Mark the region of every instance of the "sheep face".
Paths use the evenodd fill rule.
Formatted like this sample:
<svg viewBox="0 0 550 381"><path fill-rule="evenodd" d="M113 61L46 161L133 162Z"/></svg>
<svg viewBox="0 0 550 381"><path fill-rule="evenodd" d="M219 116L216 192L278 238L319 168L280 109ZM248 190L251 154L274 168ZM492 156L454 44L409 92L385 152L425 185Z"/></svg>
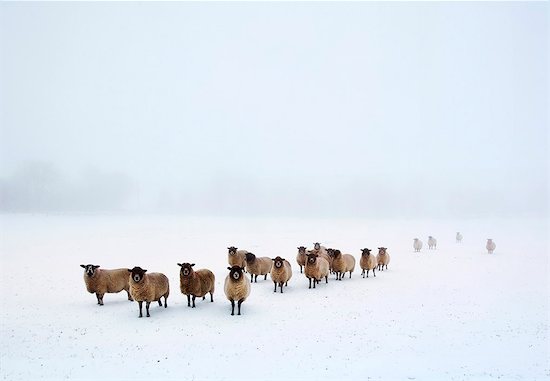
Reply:
<svg viewBox="0 0 550 381"><path fill-rule="evenodd" d="M285 259L280 257L281 256L277 256L277 257L273 259L274 263L274 267L278 268L282 268L284 264Z"/></svg>
<svg viewBox="0 0 550 381"><path fill-rule="evenodd" d="M193 272L193 271L192 267L196 264L183 263L183 264L178 263L178 267L179 265L181 267L180 271L183 276L186 277L191 276Z"/></svg>
<svg viewBox="0 0 550 381"><path fill-rule="evenodd" d="M95 273L96 269L100 267L99 265L94 265L90 264L86 265L81 264L80 266L85 269L85 274L90 277L94 277L93 276Z"/></svg>
<svg viewBox="0 0 550 381"><path fill-rule="evenodd" d="M299 247L298 248L299 254L305 254L306 252L306 247L302 246L301 246Z"/></svg>
<svg viewBox="0 0 550 381"><path fill-rule="evenodd" d="M256 257L253 253L246 253L246 261L247 263L251 263L255 261Z"/></svg>
<svg viewBox="0 0 550 381"><path fill-rule="evenodd" d="M129 270L128 270L131 274L131 278L135 283L139 283L144 277L144 276L147 271L146 269L142 269L141 267L134 267L133 269Z"/></svg>
<svg viewBox="0 0 550 381"><path fill-rule="evenodd" d="M236 254L237 248L233 246L229 247L228 248L228 254L232 255Z"/></svg>
<svg viewBox="0 0 550 381"><path fill-rule="evenodd" d="M379 248L379 254L382 255L386 254L386 252L387 248L383 247L379 247L378 250Z"/></svg>
<svg viewBox="0 0 550 381"><path fill-rule="evenodd" d="M319 255L315 254L309 253L311 254L307 254L307 262L311 264L312 265L314 265L318 256Z"/></svg>
<svg viewBox="0 0 550 381"><path fill-rule="evenodd" d="M319 244L321 243L317 242L315 243L314 244L314 250L320 250L321 245Z"/></svg>
<svg viewBox="0 0 550 381"><path fill-rule="evenodd" d="M333 255L332 255L334 259L338 259L341 255L341 251L339 250L333 250Z"/></svg>
<svg viewBox="0 0 550 381"><path fill-rule="evenodd" d="M234 266L232 267L227 267L227 268L230 272L230 279L235 282L240 280L243 276L243 272L245 269L239 266Z"/></svg>
<svg viewBox="0 0 550 381"><path fill-rule="evenodd" d="M327 253L330 257L334 257L334 249L330 248L327 249Z"/></svg>
<svg viewBox="0 0 550 381"><path fill-rule="evenodd" d="M365 249L362 249L362 256L368 257L370 255L371 251L371 250L367 248L363 248Z"/></svg>

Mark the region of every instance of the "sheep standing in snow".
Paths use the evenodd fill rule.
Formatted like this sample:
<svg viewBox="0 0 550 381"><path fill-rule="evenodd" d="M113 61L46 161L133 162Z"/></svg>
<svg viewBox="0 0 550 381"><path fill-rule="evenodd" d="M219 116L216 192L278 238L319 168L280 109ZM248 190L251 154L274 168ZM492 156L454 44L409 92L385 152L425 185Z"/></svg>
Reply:
<svg viewBox="0 0 550 381"><path fill-rule="evenodd" d="M228 262L229 266L238 266L245 267L246 265L246 258L245 258L247 251L245 250L238 250L236 247L232 246L228 248Z"/></svg>
<svg viewBox="0 0 550 381"><path fill-rule="evenodd" d="M487 249L489 254L492 254L496 247L496 246L495 242L491 239L487 239L486 249Z"/></svg>
<svg viewBox="0 0 550 381"><path fill-rule="evenodd" d="M315 242L317 243L314 243L314 247L312 251L317 254L326 253L327 251L326 247L322 246L321 245L319 242Z"/></svg>
<svg viewBox="0 0 550 381"><path fill-rule="evenodd" d="M110 270L106 269L99 269L100 265L94 265L90 264L86 265L81 264L80 266L85 269L84 272L84 281L88 292L96 294L97 301L99 305L103 305L103 297L105 293L117 293L124 290L128 293L128 300L133 301L129 291L128 268Z"/></svg>
<svg viewBox="0 0 550 381"><path fill-rule="evenodd" d="M256 257L256 255L252 253L248 252L246 255L246 267L247 271L251 274L251 281L257 282L258 275L265 275L264 280L268 279L266 275L270 273L273 262L271 258L267 257Z"/></svg>
<svg viewBox="0 0 550 381"><path fill-rule="evenodd" d="M369 248L364 248L361 255L360 262L360 266L362 270L362 275L364 279L365 277L365 271L368 278L368 274L371 269L373 272L374 277L376 277L375 272L375 270L378 264L375 256L371 254L371 250L367 249Z"/></svg>
<svg viewBox="0 0 550 381"><path fill-rule="evenodd" d="M333 253L333 265L332 263L333 270L336 274L336 280L343 280L345 273L349 271L350 275L350 279L355 266L355 259L352 255L348 254L342 254L340 250L334 250Z"/></svg>
<svg viewBox="0 0 550 381"><path fill-rule="evenodd" d="M378 247L379 251L377 256L378 270L384 271L384 265L387 270L387 267L390 261L390 256L388 252L387 254L387 248L383 247Z"/></svg>
<svg viewBox="0 0 550 381"><path fill-rule="evenodd" d="M329 266L328 262L325 258L321 257L318 254L308 253L304 273L309 281L309 287L311 290L312 281L313 279L313 289L316 285L324 277L327 284L328 282Z"/></svg>
<svg viewBox="0 0 550 381"><path fill-rule="evenodd" d="M298 247L298 253L296 259L296 260L300 268L300 273L304 272L302 270L302 269L305 265L306 261L306 247L302 246Z"/></svg>
<svg viewBox="0 0 550 381"><path fill-rule="evenodd" d="M130 274L130 293L134 300L138 302L140 312L139 317L142 318L142 303L146 301L146 307L147 317L150 317L149 308L151 301L158 301L160 307L162 305L161 298L164 297L164 307L167 308L167 298L169 295L169 282L167 277L161 273L152 273L146 274L147 270L139 267L135 267L131 270L127 270Z"/></svg>
<svg viewBox="0 0 550 381"><path fill-rule="evenodd" d="M423 245L421 241L417 238L414 238L414 242L413 245L415 252L420 252L421 249Z"/></svg>
<svg viewBox="0 0 550 381"><path fill-rule="evenodd" d="M247 299L250 294L251 286L250 282L244 274L244 268L237 266L234 266L226 268L231 272L227 276L225 280L224 287L224 292L227 298L231 303L232 308L231 315L234 315L235 301L237 301L238 307L238 315L241 315L241 304Z"/></svg>
<svg viewBox="0 0 550 381"><path fill-rule="evenodd" d="M437 240L434 237L430 236L428 238L428 243L429 249L436 249L437 244Z"/></svg>
<svg viewBox="0 0 550 381"><path fill-rule="evenodd" d="M463 238L462 234L459 232L457 232L456 235L456 241L457 243L461 243Z"/></svg>
<svg viewBox="0 0 550 381"><path fill-rule="evenodd" d="M191 307L191 295L192 297L192 308L195 308L195 297L201 297L204 301L206 293L210 293L211 298L211 302L213 302L213 296L215 285L215 277L211 270L205 269L194 271L193 266L196 264L184 263L178 263L177 265L181 267L180 272L180 289L182 293L187 296L188 303L188 307Z"/></svg>
<svg viewBox="0 0 550 381"><path fill-rule="evenodd" d="M289 262L283 258L278 256L273 259L273 264L270 275L274 283L274 292L278 291L277 290L277 285L279 285L281 294L283 292L283 285L287 286L289 281L292 276L292 271L291 266Z"/></svg>

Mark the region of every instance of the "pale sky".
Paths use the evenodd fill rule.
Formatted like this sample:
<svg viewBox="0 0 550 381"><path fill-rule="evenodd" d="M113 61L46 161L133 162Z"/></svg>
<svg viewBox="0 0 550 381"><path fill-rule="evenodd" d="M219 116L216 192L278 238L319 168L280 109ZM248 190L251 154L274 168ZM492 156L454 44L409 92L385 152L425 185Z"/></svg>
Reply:
<svg viewBox="0 0 550 381"><path fill-rule="evenodd" d="M546 214L548 199L548 3L161 3L1 3L0 8L0 123L0 210L154 210L200 214L244 215L249 214L395 216Z"/></svg>

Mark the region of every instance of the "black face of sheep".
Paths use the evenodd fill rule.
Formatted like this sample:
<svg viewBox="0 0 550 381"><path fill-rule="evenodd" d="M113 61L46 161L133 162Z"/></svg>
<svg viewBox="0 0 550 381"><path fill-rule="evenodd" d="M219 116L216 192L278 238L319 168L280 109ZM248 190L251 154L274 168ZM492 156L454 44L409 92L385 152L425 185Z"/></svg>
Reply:
<svg viewBox="0 0 550 381"><path fill-rule="evenodd" d="M193 271L192 267L196 264L192 263L194 264L184 263L182 264L178 263L178 267L179 265L181 268L181 274L186 277L191 275Z"/></svg>
<svg viewBox="0 0 550 381"><path fill-rule="evenodd" d="M280 268L283 267L284 261L286 259L279 257L281 256L277 256L277 257L273 259L274 263L274 265L276 268Z"/></svg>
<svg viewBox="0 0 550 381"><path fill-rule="evenodd" d="M252 253L246 253L246 262L254 262L256 258L256 256Z"/></svg>
<svg viewBox="0 0 550 381"><path fill-rule="evenodd" d="M233 246L229 247L228 248L228 253L232 255L235 254L236 254L237 248Z"/></svg>
<svg viewBox="0 0 550 381"><path fill-rule="evenodd" d="M379 248L379 254L383 255L384 254L386 253L387 248L383 247L379 247L378 250Z"/></svg>
<svg viewBox="0 0 550 381"><path fill-rule="evenodd" d="M318 256L317 254L307 254L307 262L313 265L313 263L314 265Z"/></svg>
<svg viewBox="0 0 550 381"><path fill-rule="evenodd" d="M85 274L91 277L94 275L96 269L100 267L99 265L94 265L90 264L86 265L81 264L80 266L85 269Z"/></svg>
<svg viewBox="0 0 550 381"><path fill-rule="evenodd" d="M332 256L336 259L340 257L341 253L341 251L339 250L333 250L333 254Z"/></svg>
<svg viewBox="0 0 550 381"><path fill-rule="evenodd" d="M244 268L241 267L236 265L236 266L231 267L227 267L228 270L230 270L230 278L235 281L238 281L243 275Z"/></svg>
<svg viewBox="0 0 550 381"><path fill-rule="evenodd" d="M315 242L317 243L314 243L314 248L315 250L319 250L320 248L321 247L319 242Z"/></svg>
<svg viewBox="0 0 550 381"><path fill-rule="evenodd" d="M327 249L327 254L331 257L335 256L334 255L334 249L330 248Z"/></svg>
<svg viewBox="0 0 550 381"><path fill-rule="evenodd" d="M371 252L371 250L367 248L363 248L365 249L362 249L362 255L365 256L369 256Z"/></svg>
<svg viewBox="0 0 550 381"><path fill-rule="evenodd" d="M140 268L142 267L134 267L133 269L129 270L127 270L131 273L131 277L134 282L138 283L144 278L144 274L148 271L145 269Z"/></svg>
<svg viewBox="0 0 550 381"><path fill-rule="evenodd" d="M298 247L298 250L300 254L305 254L306 250L306 247L302 246Z"/></svg>

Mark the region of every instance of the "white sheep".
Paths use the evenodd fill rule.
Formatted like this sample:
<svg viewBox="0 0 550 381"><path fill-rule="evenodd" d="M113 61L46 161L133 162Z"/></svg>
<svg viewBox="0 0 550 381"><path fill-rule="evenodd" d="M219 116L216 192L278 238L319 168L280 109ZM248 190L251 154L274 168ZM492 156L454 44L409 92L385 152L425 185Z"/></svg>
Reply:
<svg viewBox="0 0 550 381"><path fill-rule="evenodd" d="M496 247L496 246L495 242L491 239L487 239L486 249L487 249L489 254L492 254Z"/></svg>
<svg viewBox="0 0 550 381"><path fill-rule="evenodd" d="M118 269L99 269L100 265L94 265L90 264L86 265L81 264L80 266L85 269L84 272L84 281L88 292L95 293L99 305L103 305L103 297L105 293L117 293L124 290L128 293L128 300L133 301L129 291L128 268Z"/></svg>
<svg viewBox="0 0 550 381"><path fill-rule="evenodd" d="M350 275L350 279L355 266L355 259L352 255L348 254L342 254L340 250L333 250L333 261L332 266L333 270L336 274L336 280L343 280L345 273L349 271Z"/></svg>
<svg viewBox="0 0 550 381"><path fill-rule="evenodd" d="M230 272L227 276L225 280L224 287L224 291L227 298L231 303L232 308L231 315L234 315L235 301L237 301L238 307L238 315L241 315L241 304L247 299L250 294L251 286L249 279L244 275L244 268L239 266L226 267Z"/></svg>
<svg viewBox="0 0 550 381"><path fill-rule="evenodd" d="M278 291L277 290L277 285L279 285L281 294L283 292L283 285L287 286L289 281L292 276L292 270L291 266L289 262L283 258L278 256L273 259L273 264L270 275L274 283L274 292Z"/></svg>
<svg viewBox="0 0 550 381"><path fill-rule="evenodd" d="M375 270L378 264L375 256L371 254L371 250L367 249L369 248L364 248L361 255L360 262L360 266L362 269L362 275L364 279L365 277L365 271L368 278L368 274L371 269L375 278L376 277L375 272Z"/></svg>
<svg viewBox="0 0 550 381"><path fill-rule="evenodd" d="M138 302L140 312L139 317L142 318L142 304L144 300L146 303L146 307L147 317L150 317L149 308L151 301L158 301L160 307L162 305L161 298L164 297L164 307L167 308L167 298L169 295L169 282L167 277L161 273L152 273L146 274L147 270L139 267L135 267L131 270L127 270L130 274L130 293L134 300Z"/></svg>
<svg viewBox="0 0 550 381"><path fill-rule="evenodd" d="M206 269L202 269L195 271L193 268L195 264L185 263L178 263L177 265L181 267L180 272L180 289L182 294L187 295L188 307L191 307L191 295L192 297L192 308L195 308L195 297L202 297L204 301L206 293L210 293L211 298L211 302L213 302L213 295L215 287L215 277L211 270Z"/></svg>
<svg viewBox="0 0 550 381"><path fill-rule="evenodd" d="M387 248L383 247L378 247L379 251L377 256L378 270L384 271L384 265L387 270L387 267L390 261L390 256L388 252L387 254Z"/></svg>
<svg viewBox="0 0 550 381"><path fill-rule="evenodd" d="M323 276L328 284L329 265L328 261L324 258L318 255L313 253L307 254L307 258L304 273L309 281L309 287L311 290L312 281L313 279L313 288L315 288L316 283L319 283Z"/></svg>
<svg viewBox="0 0 550 381"><path fill-rule="evenodd" d="M413 245L415 252L420 252L421 249L423 245L421 241L417 238L414 238L414 242Z"/></svg>
<svg viewBox="0 0 550 381"><path fill-rule="evenodd" d="M437 240L434 237L430 236L428 238L428 243L429 249L436 249L437 244Z"/></svg>
<svg viewBox="0 0 550 381"><path fill-rule="evenodd" d="M459 232L457 232L456 235L456 241L457 243L461 243L463 238L462 234Z"/></svg>
<svg viewBox="0 0 550 381"><path fill-rule="evenodd" d="M256 257L256 255L252 253L248 252L245 257L246 259L246 267L247 271L251 274L251 281L257 282L258 275L264 275L264 280L268 279L266 275L270 273L273 262L271 258L267 257Z"/></svg>

